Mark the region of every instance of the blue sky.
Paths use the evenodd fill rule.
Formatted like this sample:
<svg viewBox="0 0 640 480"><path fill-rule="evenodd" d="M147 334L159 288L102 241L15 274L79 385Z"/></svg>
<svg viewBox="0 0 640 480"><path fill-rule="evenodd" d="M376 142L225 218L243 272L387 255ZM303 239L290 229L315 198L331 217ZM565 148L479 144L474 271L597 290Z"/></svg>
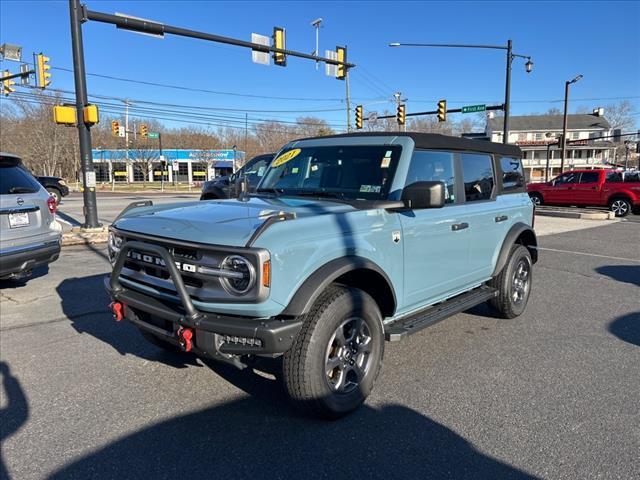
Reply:
<svg viewBox="0 0 640 480"><path fill-rule="evenodd" d="M446 98L450 107L479 103L501 103L504 97L505 53L499 50L388 48L388 42L504 44L509 37L514 41L514 52L531 56L535 64L533 74L525 73L524 60L515 60L512 81L512 114L543 112L552 107L562 108L564 82L581 73L584 77L571 91L571 111L583 105L590 109L626 98L634 104L634 112L640 112L640 2L540 2L282 2L106 1L86 0L90 9L109 13L120 12L188 28L249 40L252 32L269 35L275 25L287 28L287 48L310 53L315 47L315 34L309 22L320 16L324 21L320 34L320 52L347 44L349 60L358 65L351 73L352 106L365 104L365 111L391 109L390 97L397 89L408 99L407 112L435 109L438 98ZM247 110L250 122L267 117L290 121L306 113L324 118L338 128L346 124L344 83L324 75L324 66L317 70L313 62L290 57L287 68L252 64L250 51L243 48L172 36L160 40L119 30L110 25L88 22L83 26L87 72L239 95L218 94L148 86L89 76L89 93L157 102L238 110L203 113L231 117L240 125ZM72 67L67 1L0 1L0 41L22 45L26 56L41 50L51 57L53 88L73 90L72 74L58 69ZM17 63L4 61L1 68L16 69ZM305 100L250 97L246 96L300 98ZM215 125L220 118L205 120Z"/></svg>

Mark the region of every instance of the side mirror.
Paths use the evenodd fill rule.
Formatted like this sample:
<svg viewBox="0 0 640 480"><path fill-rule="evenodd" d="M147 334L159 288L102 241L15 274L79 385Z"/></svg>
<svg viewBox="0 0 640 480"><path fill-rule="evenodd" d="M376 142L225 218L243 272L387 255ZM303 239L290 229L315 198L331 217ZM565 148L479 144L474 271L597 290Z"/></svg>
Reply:
<svg viewBox="0 0 640 480"><path fill-rule="evenodd" d="M442 208L445 204L445 186L444 182L438 181L419 181L406 186L403 190L401 199L407 207L413 209L436 208Z"/></svg>

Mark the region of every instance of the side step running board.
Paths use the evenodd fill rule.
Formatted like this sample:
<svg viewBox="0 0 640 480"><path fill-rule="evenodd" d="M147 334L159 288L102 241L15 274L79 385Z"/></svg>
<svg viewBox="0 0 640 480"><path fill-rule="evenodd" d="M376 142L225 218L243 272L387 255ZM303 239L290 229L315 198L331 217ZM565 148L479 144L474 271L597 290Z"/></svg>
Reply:
<svg viewBox="0 0 640 480"><path fill-rule="evenodd" d="M491 287L483 286L449 299L411 316L399 319L392 323L385 325L385 337L387 341L399 341L408 335L419 331L458 313L465 311L498 295L498 291Z"/></svg>

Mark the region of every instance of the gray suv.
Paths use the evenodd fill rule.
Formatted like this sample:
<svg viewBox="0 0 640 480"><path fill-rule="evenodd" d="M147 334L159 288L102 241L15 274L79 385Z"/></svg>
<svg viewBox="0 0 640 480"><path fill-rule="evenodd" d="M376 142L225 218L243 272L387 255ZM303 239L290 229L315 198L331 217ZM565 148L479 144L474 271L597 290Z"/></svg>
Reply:
<svg viewBox="0 0 640 480"><path fill-rule="evenodd" d="M47 264L56 260L60 254L62 229L59 223L55 221L56 201L22 164L20 158L12 154L0 153L0 280L9 279L17 279L29 276L34 267Z"/></svg>

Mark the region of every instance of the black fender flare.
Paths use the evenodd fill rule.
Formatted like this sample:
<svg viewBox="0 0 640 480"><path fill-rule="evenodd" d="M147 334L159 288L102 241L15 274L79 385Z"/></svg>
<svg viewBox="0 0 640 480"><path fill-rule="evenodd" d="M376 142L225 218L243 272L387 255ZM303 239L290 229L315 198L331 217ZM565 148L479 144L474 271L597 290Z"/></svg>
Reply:
<svg viewBox="0 0 640 480"><path fill-rule="evenodd" d="M523 245L527 247L531 254L533 263L536 263L538 258L537 243L537 238L535 232L532 227L522 222L518 222L513 225L507 233L501 247L492 277L498 275L503 269L507 262L512 245L524 234L526 239Z"/></svg>
<svg viewBox="0 0 640 480"><path fill-rule="evenodd" d="M396 294L392 283L382 268L372 261L363 257L357 256L345 256L330 261L312 273L303 283L298 289L281 315L294 316L299 316L308 312L320 294L332 283L339 277L351 271L365 269L371 270L377 273L386 281L387 285L393 296L393 304L394 310L397 303Z"/></svg>
<svg viewBox="0 0 640 480"><path fill-rule="evenodd" d="M202 191L200 200L218 200L230 198L226 195L224 191L218 187L214 187L206 192L207 193L203 192ZM203 198L206 194L209 198L203 199Z"/></svg>

